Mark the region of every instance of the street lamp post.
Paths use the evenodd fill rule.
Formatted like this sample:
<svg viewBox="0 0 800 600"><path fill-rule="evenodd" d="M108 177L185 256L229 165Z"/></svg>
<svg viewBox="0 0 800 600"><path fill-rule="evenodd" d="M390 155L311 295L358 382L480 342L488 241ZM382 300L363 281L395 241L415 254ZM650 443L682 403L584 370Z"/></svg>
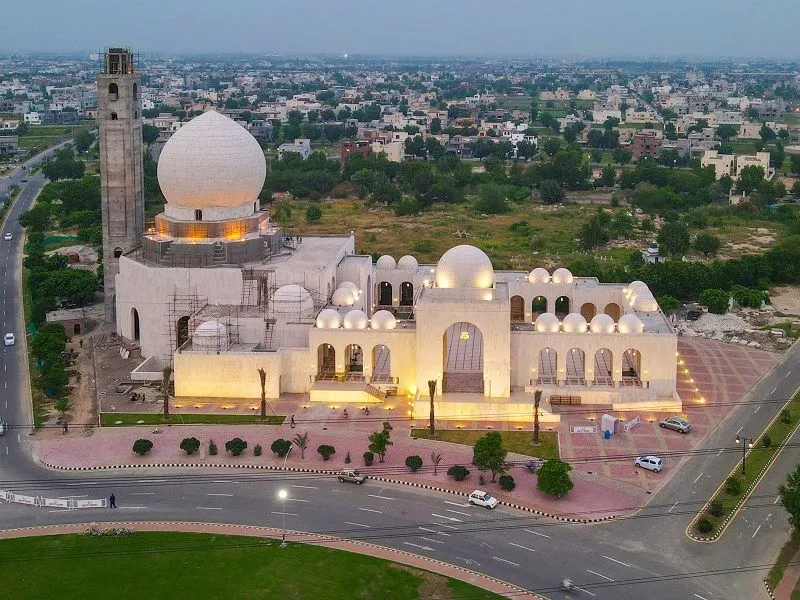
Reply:
<svg viewBox="0 0 800 600"><path fill-rule="evenodd" d="M755 440L751 438L736 436L736 444L742 443L742 472L743 478L746 474L746 452L748 448L752 449Z"/></svg>
<svg viewBox="0 0 800 600"><path fill-rule="evenodd" d="M282 540L281 547L286 547L285 536L285 503L288 496L288 490L282 489L278 491L278 496L282 503Z"/></svg>

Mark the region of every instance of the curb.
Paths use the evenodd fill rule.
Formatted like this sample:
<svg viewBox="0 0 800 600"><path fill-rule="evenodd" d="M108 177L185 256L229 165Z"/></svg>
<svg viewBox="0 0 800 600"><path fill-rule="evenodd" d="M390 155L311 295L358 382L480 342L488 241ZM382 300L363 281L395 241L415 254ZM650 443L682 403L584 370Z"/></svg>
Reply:
<svg viewBox="0 0 800 600"><path fill-rule="evenodd" d="M768 596L772 600L776 600L776 598L773 591L766 580L763 580L763 584Z"/></svg>
<svg viewBox="0 0 800 600"><path fill-rule="evenodd" d="M285 468L270 465L250 464L218 464L196 463L168 463L113 465L90 467L67 467L55 465L39 459L39 464L50 469L62 471L106 471L118 469L155 468L222 468L285 471L326 475L336 475L339 470L327 470L292 467ZM586 519L561 516L514 503L503 501L498 502L504 506L563 522L579 524L589 524L610 521L616 519L615 515L591 519ZM368 479L382 482L408 486L466 497L467 493L431 485L393 479L377 476L367 475Z"/></svg>

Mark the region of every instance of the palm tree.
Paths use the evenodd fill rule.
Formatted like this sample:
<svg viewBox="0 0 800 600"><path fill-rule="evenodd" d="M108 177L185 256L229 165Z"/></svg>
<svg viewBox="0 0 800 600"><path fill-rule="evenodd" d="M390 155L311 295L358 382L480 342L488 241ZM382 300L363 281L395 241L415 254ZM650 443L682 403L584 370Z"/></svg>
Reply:
<svg viewBox="0 0 800 600"><path fill-rule="evenodd" d="M431 461L434 466L434 474L436 477L438 466L442 459L442 458L441 454L437 453L434 450L431 454Z"/></svg>
<svg viewBox="0 0 800 600"><path fill-rule="evenodd" d="M163 408L164 416L165 421L169 421L170 417L169 400L169 390L170 380L173 370L171 366L165 366L162 371Z"/></svg>
<svg viewBox="0 0 800 600"><path fill-rule="evenodd" d="M266 375L266 371L262 368L258 368L258 373L260 378L261 392L261 419L266 419L266 397L265 393Z"/></svg>
<svg viewBox="0 0 800 600"><path fill-rule="evenodd" d="M308 445L309 440L309 436L308 432L300 434L296 434L293 439L293 443L301 450L301 459L305 458L304 457L304 452Z"/></svg>
<svg viewBox="0 0 800 600"><path fill-rule="evenodd" d="M434 399L435 394L437 385L437 380L428 380L428 385L430 400L430 421L429 423L430 437L433 438L435 434L435 427L434 422L435 418Z"/></svg>
<svg viewBox="0 0 800 600"><path fill-rule="evenodd" d="M538 389L534 391L534 414L533 435L533 439L532 441L533 445L537 445L540 443L539 438L540 429L539 420L539 409L542 393L542 389Z"/></svg>

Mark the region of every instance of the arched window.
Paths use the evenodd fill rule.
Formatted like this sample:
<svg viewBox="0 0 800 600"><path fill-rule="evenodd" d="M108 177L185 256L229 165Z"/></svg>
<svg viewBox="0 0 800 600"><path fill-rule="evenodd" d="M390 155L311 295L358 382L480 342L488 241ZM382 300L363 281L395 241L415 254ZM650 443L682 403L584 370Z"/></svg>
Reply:
<svg viewBox="0 0 800 600"><path fill-rule="evenodd" d="M116 112L112 112L111 115L111 120L114 121L118 120L118 116Z"/></svg>
<svg viewBox="0 0 800 600"><path fill-rule="evenodd" d="M140 338L140 328L139 317L137 309L133 307L132 312L132 321L133 339L137 342Z"/></svg>
<svg viewBox="0 0 800 600"><path fill-rule="evenodd" d="M176 326L176 339L177 343L176 347L179 348L189 340L189 316L183 316L178 319Z"/></svg>
<svg viewBox="0 0 800 600"><path fill-rule="evenodd" d="M114 258L118 258L123 254L123 250L121 248L117 247L114 250Z"/></svg>
<svg viewBox="0 0 800 600"><path fill-rule="evenodd" d="M133 95L134 99L138 100L139 98L139 92L137 83L134 82L133 87Z"/></svg>
<svg viewBox="0 0 800 600"><path fill-rule="evenodd" d="M118 92L118 85L115 83L109 83L108 90L109 100L114 101L118 100L119 95Z"/></svg>
<svg viewBox="0 0 800 600"><path fill-rule="evenodd" d="M413 306L413 295L414 297L413 284L410 282L402 282L400 288L400 306Z"/></svg>
<svg viewBox="0 0 800 600"><path fill-rule="evenodd" d="M202 221L203 219L202 210L197 209L194 211L195 215L195 220L198 221Z"/></svg>
<svg viewBox="0 0 800 600"><path fill-rule="evenodd" d="M567 296L562 296L557 298L554 304L554 310L555 314L561 318L567 315L570 311L570 300Z"/></svg>

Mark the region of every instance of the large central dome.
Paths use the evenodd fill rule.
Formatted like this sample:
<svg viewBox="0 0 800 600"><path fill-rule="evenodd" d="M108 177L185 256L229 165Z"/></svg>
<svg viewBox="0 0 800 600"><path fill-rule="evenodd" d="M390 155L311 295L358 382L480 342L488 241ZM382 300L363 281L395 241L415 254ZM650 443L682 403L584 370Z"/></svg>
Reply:
<svg viewBox="0 0 800 600"><path fill-rule="evenodd" d="M169 204L188 208L231 207L254 201L261 191L266 174L266 164L263 152L255 138L241 126L229 118L214 111L208 111L190 121L173 134L162 150L158 164L158 179L161 190Z"/></svg>
<svg viewBox="0 0 800 600"><path fill-rule="evenodd" d="M491 288L494 283L493 267L489 258L482 250L470 245L460 245L450 249L443 254L436 267L435 276L436 286L440 288L478 288L482 289Z"/></svg>

